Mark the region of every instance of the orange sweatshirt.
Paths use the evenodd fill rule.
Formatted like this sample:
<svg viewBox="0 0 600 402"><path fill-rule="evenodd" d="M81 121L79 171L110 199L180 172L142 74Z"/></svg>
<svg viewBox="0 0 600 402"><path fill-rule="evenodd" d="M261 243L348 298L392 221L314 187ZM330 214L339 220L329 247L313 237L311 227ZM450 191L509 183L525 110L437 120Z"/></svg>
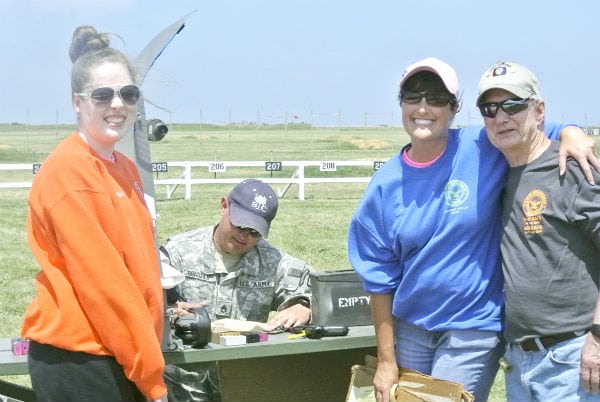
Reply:
<svg viewBox="0 0 600 402"><path fill-rule="evenodd" d="M162 376L164 364L160 343L163 329L163 297L152 220L144 200L140 177L132 161L117 151L115 162L106 161L93 152L76 132L62 141L43 163L33 182L29 199L28 238L31 249L42 269L36 277L37 296L27 309L22 330L22 337L71 351L114 356L126 375L146 397L157 398L165 394L166 388Z"/></svg>

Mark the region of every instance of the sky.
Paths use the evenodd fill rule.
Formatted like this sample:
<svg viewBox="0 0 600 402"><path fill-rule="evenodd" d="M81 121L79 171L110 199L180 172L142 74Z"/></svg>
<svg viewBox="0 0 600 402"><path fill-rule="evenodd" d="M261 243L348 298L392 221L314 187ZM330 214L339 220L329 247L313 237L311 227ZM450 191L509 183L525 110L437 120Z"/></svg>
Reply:
<svg viewBox="0 0 600 402"><path fill-rule="evenodd" d="M401 125L401 115L397 99L398 83L405 67L427 56L439 57L455 68L461 84L463 107L455 120L455 124L481 124L482 120L474 104L477 96L477 83L486 68L498 61L511 61L526 65L537 75L546 104L547 120L600 126L600 3L596 0L551 1L525 0L484 1L476 0L425 0L413 1L391 0L212 0L0 0L0 73L3 94L0 104L0 123L47 124L70 124L76 122L71 103L69 46L73 31L79 25L92 25L102 32L114 33L112 44L134 59L162 29L187 15L186 27L168 46L148 74L142 85L144 96L162 109L147 104L147 117L178 123L265 123L302 122L325 126Z"/></svg>

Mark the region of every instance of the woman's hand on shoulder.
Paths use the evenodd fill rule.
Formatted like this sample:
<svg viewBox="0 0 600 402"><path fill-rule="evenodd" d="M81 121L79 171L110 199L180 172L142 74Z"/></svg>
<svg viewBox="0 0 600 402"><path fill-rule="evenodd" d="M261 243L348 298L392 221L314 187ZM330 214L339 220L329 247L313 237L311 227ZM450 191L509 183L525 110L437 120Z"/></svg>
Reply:
<svg viewBox="0 0 600 402"><path fill-rule="evenodd" d="M559 163L559 171L560 175L564 175L566 171L566 160L568 156L573 157L578 163L588 182L593 185L594 181L592 170L594 168L600 172L600 162L596 154L595 149L596 143L594 139L587 135L581 128L574 126L566 126L560 132Z"/></svg>

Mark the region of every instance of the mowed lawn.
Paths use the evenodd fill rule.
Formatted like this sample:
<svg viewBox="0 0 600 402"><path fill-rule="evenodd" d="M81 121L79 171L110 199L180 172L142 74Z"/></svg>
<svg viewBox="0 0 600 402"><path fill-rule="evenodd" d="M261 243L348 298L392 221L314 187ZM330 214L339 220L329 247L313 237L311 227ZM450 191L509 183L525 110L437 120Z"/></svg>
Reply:
<svg viewBox="0 0 600 402"><path fill-rule="evenodd" d="M149 144L154 162L175 161L343 161L347 160L386 161L408 142L408 135L399 127L337 128L313 128L305 125L273 126L206 126L177 124L170 126L170 131L162 141ZM346 254L346 235L348 223L365 187L365 183L307 184L304 201L298 200L298 187L292 184L281 199L279 212L272 226L269 241L289 253L307 261L318 271L350 268ZM0 315L3 325L0 329L0 337L18 337L23 314L34 293L33 279L38 268L28 248L25 230L28 189L0 189L0 284L2 288ZM185 200L183 188L176 188L169 199L166 185L156 186L157 234L161 243L174 234L200 226L215 223L218 219L220 197L227 194L231 186L227 184L201 184L192 186L192 200ZM41 163L56 144L73 131L74 127L53 126L0 125L0 163ZM193 178L291 178L295 168L284 165L281 171L268 172L260 168L228 168L226 172L212 173L204 169L194 168ZM340 167L334 172L322 172L316 167L307 169L306 177L367 177L373 174L372 167ZM33 174L30 170L14 171L0 171L0 182L31 181ZM500 372L489 401L497 402L505 400L502 376ZM155 174L157 178L178 178L182 173L180 169ZM21 376L7 379L28 385L28 378ZM273 184L277 191L286 189L286 184Z"/></svg>

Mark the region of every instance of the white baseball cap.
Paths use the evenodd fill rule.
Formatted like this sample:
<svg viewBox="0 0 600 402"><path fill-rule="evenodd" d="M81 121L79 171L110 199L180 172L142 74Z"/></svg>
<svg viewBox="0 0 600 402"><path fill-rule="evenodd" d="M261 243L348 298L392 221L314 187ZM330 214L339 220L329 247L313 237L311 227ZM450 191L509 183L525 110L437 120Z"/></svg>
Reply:
<svg viewBox="0 0 600 402"><path fill-rule="evenodd" d="M428 57L409 66L404 70L400 83L400 89L406 80L416 73L423 71L429 71L434 73L440 77L447 90L459 100L459 94L460 88L458 79L455 70L448 64L434 57Z"/></svg>
<svg viewBox="0 0 600 402"><path fill-rule="evenodd" d="M477 101L477 106L479 103L483 94L489 90L498 88L503 89L523 99L541 99L542 97L539 88L537 79L533 73L524 66L516 63L508 62L498 62L487 69L482 76L479 82L479 95Z"/></svg>

